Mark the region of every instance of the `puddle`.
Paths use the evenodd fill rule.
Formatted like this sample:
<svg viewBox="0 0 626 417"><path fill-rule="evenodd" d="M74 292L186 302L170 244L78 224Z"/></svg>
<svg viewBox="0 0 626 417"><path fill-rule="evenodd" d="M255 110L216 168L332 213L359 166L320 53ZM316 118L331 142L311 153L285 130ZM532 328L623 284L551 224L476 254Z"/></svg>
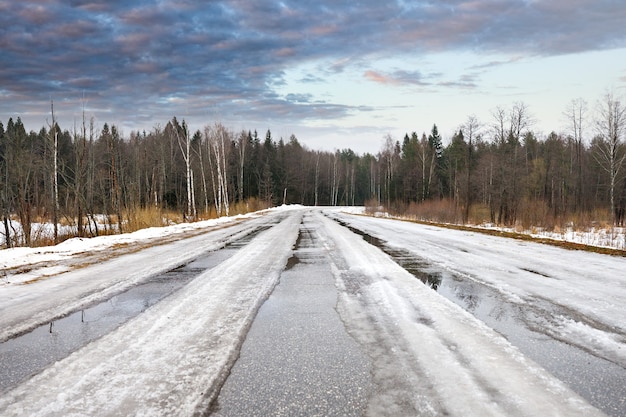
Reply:
<svg viewBox="0 0 626 417"><path fill-rule="evenodd" d="M0 391L4 391L56 361L60 360L79 348L109 332L189 282L197 273L193 271L180 271L174 270L132 288L105 301L52 322L23 335L0 344Z"/></svg>
<svg viewBox="0 0 626 417"><path fill-rule="evenodd" d="M288 270L289 270L293 268L300 263L301 263L300 259L295 255L292 255L288 260L285 269Z"/></svg>
<svg viewBox="0 0 626 417"><path fill-rule="evenodd" d="M435 269L427 263L418 259L412 254L407 251L399 249L393 249L385 246L384 251L389 255L402 267L431 288L437 291L443 280L443 274Z"/></svg>
<svg viewBox="0 0 626 417"><path fill-rule="evenodd" d="M366 241L382 250L390 256L397 263L413 275L431 288L437 290L442 283L443 277L441 272L434 268L425 261L420 259L410 252L405 250L388 246L385 241L370 235L343 222L335 219L338 223L359 235Z"/></svg>
<svg viewBox="0 0 626 417"><path fill-rule="evenodd" d="M497 291L476 281L455 275L446 270L441 270L406 250L390 247L382 240L335 219L343 226L360 235L369 243L375 245L389 255L396 262L435 291L469 312L506 338L523 353L557 377L590 403L610 416L625 416L626 410L626 369L614 363L595 356L579 348L555 339L539 331L549 317L560 314L567 315L556 306L548 304L542 306L520 305L505 301ZM528 271L548 277L545 274L529 269Z"/></svg>
<svg viewBox="0 0 626 417"><path fill-rule="evenodd" d="M0 344L0 393L7 390L92 341L110 332L137 315L179 289L206 270L213 268L232 256L255 236L272 226L259 227L243 238L228 244L222 249L209 252L189 263L162 274L154 276L143 282L111 298L41 326L29 332Z"/></svg>

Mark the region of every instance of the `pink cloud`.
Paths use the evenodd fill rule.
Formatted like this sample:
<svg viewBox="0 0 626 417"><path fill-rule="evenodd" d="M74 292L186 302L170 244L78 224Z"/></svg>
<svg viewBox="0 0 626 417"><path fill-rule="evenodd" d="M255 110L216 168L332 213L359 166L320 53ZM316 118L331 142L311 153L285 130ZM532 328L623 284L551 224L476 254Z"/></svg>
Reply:
<svg viewBox="0 0 626 417"><path fill-rule="evenodd" d="M371 70L369 70L364 73L365 78L366 78L371 81L382 84L397 84L397 81L382 74Z"/></svg>

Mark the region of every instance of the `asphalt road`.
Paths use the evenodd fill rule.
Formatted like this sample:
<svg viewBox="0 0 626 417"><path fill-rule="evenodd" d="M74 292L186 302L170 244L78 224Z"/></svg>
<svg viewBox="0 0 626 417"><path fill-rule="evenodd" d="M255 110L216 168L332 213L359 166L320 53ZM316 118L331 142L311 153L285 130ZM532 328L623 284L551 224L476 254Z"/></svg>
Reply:
<svg viewBox="0 0 626 417"><path fill-rule="evenodd" d="M68 305L85 306L93 297L93 287L100 289L99 301L163 272L179 268L182 258L187 267L203 272L142 312L0 395L0 416L128 415L305 416L327 415L514 416L542 415L603 416L584 394L567 386L542 365L515 346L516 340L486 318L509 302L497 295L485 295L482 287L462 285L463 276L448 277L432 262L425 266L428 276L440 276L437 292L410 273L381 250L327 216L329 212L315 207L275 211L251 221L160 246L141 250L34 284L32 293L25 287L15 287L3 295L5 333L17 334L24 316L43 324L71 312ZM429 239L446 249L451 265L476 252L510 245L508 241L488 242L463 236L452 244L442 243L448 234L438 230ZM407 239L402 246L411 252L425 239L405 224L359 221L361 228L390 240L395 236ZM247 244L222 259L218 249L249 234L253 229L258 231ZM605 413L619 416L623 403L618 399ZM471 251L453 251L459 243L476 245ZM214 250L218 260L210 263L200 256ZM456 301L445 299L446 292L464 295ZM554 351L536 354L550 358ZM489 310L481 318L480 305ZM585 372L571 377L585 379Z"/></svg>
<svg viewBox="0 0 626 417"><path fill-rule="evenodd" d="M372 386L369 360L360 347L347 333L336 310L337 292L328 254L310 224L311 216L304 216L295 250L273 293L260 309L242 347L241 353L214 406L213 416L358 416L363 414Z"/></svg>

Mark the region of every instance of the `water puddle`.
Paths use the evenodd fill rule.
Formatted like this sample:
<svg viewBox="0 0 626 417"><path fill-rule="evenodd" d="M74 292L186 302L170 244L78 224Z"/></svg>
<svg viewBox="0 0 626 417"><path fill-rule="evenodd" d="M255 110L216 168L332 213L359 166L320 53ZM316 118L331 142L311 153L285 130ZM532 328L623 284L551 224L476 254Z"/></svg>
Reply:
<svg viewBox="0 0 626 417"><path fill-rule="evenodd" d="M498 291L476 281L440 269L406 250L389 246L385 241L370 235L345 223L335 219L338 222L385 252L396 262L435 291L469 312L505 337L524 354L546 369L593 405L612 417L626 415L626 386L623 382L626 378L626 369L614 363L598 357L580 348L560 341L540 332L541 326L550 317L566 313L559 311L559 307L550 304L542 305L520 305L506 301ZM539 272L531 271L538 274L545 275Z"/></svg>
<svg viewBox="0 0 626 417"><path fill-rule="evenodd" d="M391 247L383 240L368 234L341 221L334 219L338 223L359 235L366 241L382 250L390 256L397 263L413 275L431 288L437 290L442 283L443 277L443 273L430 265L427 261L420 259L410 252L406 250Z"/></svg>
<svg viewBox="0 0 626 417"><path fill-rule="evenodd" d="M0 344L0 392L4 392L14 386L94 340L110 332L182 287L203 272L220 264L232 256L255 236L272 226L263 226L255 230L243 238L228 244L220 250L209 252L189 263L162 274L154 276L143 282L111 298L41 326L29 332Z"/></svg>

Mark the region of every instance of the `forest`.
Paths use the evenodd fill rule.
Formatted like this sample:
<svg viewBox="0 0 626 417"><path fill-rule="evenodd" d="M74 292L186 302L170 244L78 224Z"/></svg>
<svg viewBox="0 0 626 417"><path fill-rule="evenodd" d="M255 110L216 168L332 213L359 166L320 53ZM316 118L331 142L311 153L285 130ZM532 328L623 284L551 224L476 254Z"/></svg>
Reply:
<svg viewBox="0 0 626 417"><path fill-rule="evenodd" d="M299 204L315 206L359 205L429 221L478 224L488 223L523 228L555 228L623 225L626 205L626 183L624 179L626 110L613 93L605 94L592 109L583 99L572 100L563 112L569 126L565 133L534 134L531 110L522 102L492 110L490 120L482 121L472 115L445 141L435 123L429 132L409 132L400 140L387 135L378 154L358 154L350 149L317 152L302 145L295 136L275 138L269 129L260 135L256 130L235 132L220 123L210 123L195 132L175 117L151 130L123 135L115 125L96 126L95 119L84 116L72 129L62 129L56 121L52 102L49 122L38 131L27 131L19 116L0 124L0 190L3 220L0 229L6 247L55 244L67 238L125 232L176 221L190 221L246 212L282 204ZM33 224L52 223L53 236L38 236Z"/></svg>

